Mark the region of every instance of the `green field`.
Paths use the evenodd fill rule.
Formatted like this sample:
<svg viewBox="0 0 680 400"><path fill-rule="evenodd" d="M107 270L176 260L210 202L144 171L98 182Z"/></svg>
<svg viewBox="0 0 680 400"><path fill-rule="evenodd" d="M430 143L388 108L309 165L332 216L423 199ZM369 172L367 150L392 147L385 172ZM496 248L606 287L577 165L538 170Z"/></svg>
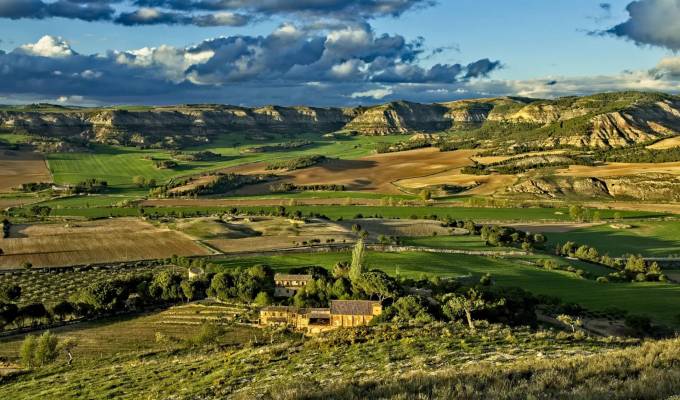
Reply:
<svg viewBox="0 0 680 400"><path fill-rule="evenodd" d="M557 243L569 241L596 247L601 254L608 253L612 256L622 256L628 254L641 254L645 256L657 257L680 256L680 221L639 221L631 222L632 229L616 229L608 224L604 224L586 228L577 229L569 232L559 233L550 233L548 237L550 248Z"/></svg>
<svg viewBox="0 0 680 400"><path fill-rule="evenodd" d="M380 216L386 218L420 218L435 215L442 217L450 216L455 219L472 219L476 221L515 221L519 222L544 221L570 221L567 210L562 208L486 208L464 207L430 207L426 206L414 207L316 205L309 206L284 206L290 212L299 211L306 215L313 213L322 214L332 219L350 219L355 218L360 214L364 217ZM137 216L139 212L137 208L67 208L53 210L53 216L75 216L92 218L114 216ZM171 213L180 213L189 214L197 212L221 213L233 207L211 207L187 206L185 207L146 207L147 214L155 212L160 214ZM613 218L616 212L626 219L633 219L657 217L662 214L648 212L601 210L602 218ZM247 212L258 213L258 212L273 213L278 207L268 206L244 206L237 209Z"/></svg>
<svg viewBox="0 0 680 400"><path fill-rule="evenodd" d="M680 325L678 304L680 304L680 285L668 283L616 283L602 284L578 277L574 274L562 271L549 271L518 263L510 259L493 258L463 255L455 255L424 253L384 253L368 252L367 265L373 268L378 268L390 274L410 277L431 276L454 277L470 275L477 276L489 273L498 285L519 287L534 293L559 297L565 301L577 303L591 310L603 310L613 307L626 310L634 314L646 314L658 322L676 326ZM283 256L263 257L229 258L219 261L220 268L231 268L261 264L266 264L277 270L285 271L291 268L308 265L317 265L330 268L340 261L347 261L351 258L349 253L327 253L323 254L288 254Z"/></svg>
<svg viewBox="0 0 680 400"><path fill-rule="evenodd" d="M330 158L338 157L348 159L371 155L377 142L391 142L403 140L403 136L377 137L351 137L339 139L325 139L313 134L295 135L295 140L308 140L313 141L312 145L302 148L266 153L243 153L248 148L265 143L251 140L244 135L226 135L210 144L190 149L194 150L207 150L223 155L223 160L199 162L180 162L176 169L157 169L152 160L144 158L165 159L171 158L170 152L161 150L142 150L130 147L102 145L94 145L93 152L79 153L54 153L48 155L48 165L54 176L55 182L61 184L73 184L89 178L95 178L107 181L111 186L131 187L133 176L140 176L156 179L159 183L174 177L189 175L247 163L297 157L303 155L322 154ZM291 141L287 136L265 142L269 145Z"/></svg>

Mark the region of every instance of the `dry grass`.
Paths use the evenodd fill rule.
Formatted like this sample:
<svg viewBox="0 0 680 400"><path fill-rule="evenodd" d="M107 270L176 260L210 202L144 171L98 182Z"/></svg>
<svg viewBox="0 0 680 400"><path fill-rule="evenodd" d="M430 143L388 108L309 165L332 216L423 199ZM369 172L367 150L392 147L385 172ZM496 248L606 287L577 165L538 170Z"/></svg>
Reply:
<svg viewBox="0 0 680 400"><path fill-rule="evenodd" d="M655 143L646 147L649 149L658 150L668 149L680 146L680 136L664 139Z"/></svg>
<svg viewBox="0 0 680 400"><path fill-rule="evenodd" d="M214 182L220 176L216 175L204 175L191 180L184 185L176 187L168 191L168 193L181 195L185 193L189 192L200 186L208 184Z"/></svg>
<svg viewBox="0 0 680 400"><path fill-rule="evenodd" d="M22 183L39 182L52 182L52 178L45 161L41 154L26 151L0 150L0 192L9 192L13 188L20 186Z"/></svg>
<svg viewBox="0 0 680 400"><path fill-rule="evenodd" d="M13 226L9 238L0 241L5 254L0 259L0 268L17 268L27 261L37 267L78 265L83 264L128 261L169 257L174 254L187 256L194 255L207 255L208 251L182 234L166 229L158 228L146 222L131 218L82 222L67 224L38 224Z"/></svg>
<svg viewBox="0 0 680 400"><path fill-rule="evenodd" d="M481 164L490 164L507 161L507 160L525 157L533 156L554 155L563 154L567 152L566 150L548 150L546 151L539 151L533 152L523 153L512 155L496 156L492 156L472 157L472 161L473 160Z"/></svg>
<svg viewBox="0 0 680 400"><path fill-rule="evenodd" d="M676 175L680 175L680 162L670 162L668 163L608 163L604 165L594 166L573 165L568 168L558 171L558 175L584 177L602 177L627 176L641 174L649 174L654 173Z"/></svg>
<svg viewBox="0 0 680 400"><path fill-rule="evenodd" d="M535 224L513 224L507 225L513 227L518 230L535 233L563 233L572 231L578 229L591 227L598 224L592 223L561 223L557 224L543 223L537 223Z"/></svg>

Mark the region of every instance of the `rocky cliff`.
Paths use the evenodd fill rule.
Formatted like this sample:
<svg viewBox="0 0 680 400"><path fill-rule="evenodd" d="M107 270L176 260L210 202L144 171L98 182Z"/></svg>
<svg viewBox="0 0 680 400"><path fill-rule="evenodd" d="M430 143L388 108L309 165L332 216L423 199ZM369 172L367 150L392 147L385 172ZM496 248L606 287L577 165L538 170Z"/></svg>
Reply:
<svg viewBox="0 0 680 400"><path fill-rule="evenodd" d="M218 134L233 132L289 133L310 132L328 133L338 130L354 131L366 135L383 135L446 131L465 134L474 138L491 139L502 145L525 144L537 147L570 146L584 148L607 148L647 142L680 134L680 97L654 93L623 92L545 100L518 98L498 98L463 100L444 103L424 104L402 101L367 107L345 108L283 107L272 106L256 108L216 105L90 109L49 107L0 107L0 129L19 131L46 136L76 136L102 142L129 142L142 144L173 136L204 140Z"/></svg>

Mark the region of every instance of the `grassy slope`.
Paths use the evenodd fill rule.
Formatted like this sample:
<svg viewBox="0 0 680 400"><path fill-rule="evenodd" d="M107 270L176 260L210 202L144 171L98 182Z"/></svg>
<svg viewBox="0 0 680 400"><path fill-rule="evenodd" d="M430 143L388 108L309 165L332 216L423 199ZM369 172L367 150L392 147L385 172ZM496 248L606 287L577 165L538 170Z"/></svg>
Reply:
<svg viewBox="0 0 680 400"><path fill-rule="evenodd" d="M490 273L496 283L500 285L520 287L534 293L555 296L569 302L579 303L591 310L602 310L612 307L623 309L635 314L646 314L664 324L676 325L680 324L677 318L680 313L676 306L680 301L680 285L667 283L634 283L600 284L593 281L580 278L571 273L560 271L548 271L514 262L510 259L489 258L473 256L424 253L382 253L368 252L367 266L381 269L393 275L398 274L403 276L418 277L422 275L451 276L462 276L470 274L477 276ZM219 263L225 268L230 268L260 264L266 264L283 271L296 267L308 265L318 265L330 268L340 261L348 261L351 257L349 253L329 253L327 254L289 254L284 256L233 258L225 259Z"/></svg>
<svg viewBox="0 0 680 400"><path fill-rule="evenodd" d="M631 223L633 229L615 229L607 224L584 228L562 233L550 233L548 237L550 241L550 248L559 242L573 241L580 244L587 244L595 247L602 253L608 253L613 256L621 256L627 254L641 254L647 256L664 257L674 255L680 255L680 221L641 221Z"/></svg>
<svg viewBox="0 0 680 400"><path fill-rule="evenodd" d="M72 367L52 366L13 380L0 388L0 395L14 399L43 398L134 399L143 398L204 399L223 398L246 399L258 398L277 399L437 398L496 399L556 398L573 399L659 399L677 393L680 377L676 366L680 359L678 340L651 342L638 347L628 343L584 338L544 331L532 334L522 329L509 329L498 326L483 327L479 335L472 335L456 324L435 324L421 327L380 327L366 337L341 333L328 339L277 338L272 344L223 347L219 349L189 348L166 352L141 352L96 360L77 360Z"/></svg>

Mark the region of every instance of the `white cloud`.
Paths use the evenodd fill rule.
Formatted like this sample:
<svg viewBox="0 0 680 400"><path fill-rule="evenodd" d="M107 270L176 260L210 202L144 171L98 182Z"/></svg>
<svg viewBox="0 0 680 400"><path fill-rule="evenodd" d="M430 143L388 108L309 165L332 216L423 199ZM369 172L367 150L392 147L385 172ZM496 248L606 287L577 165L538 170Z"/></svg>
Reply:
<svg viewBox="0 0 680 400"><path fill-rule="evenodd" d="M371 98L377 100L385 99L384 98L393 94L395 92L391 88L387 87L382 87L384 88L373 89L360 92L356 92L352 93L349 97L353 99L367 98Z"/></svg>
<svg viewBox="0 0 680 400"><path fill-rule="evenodd" d="M21 46L15 50L21 53L31 55L46 57L66 57L74 55L75 53L71 48L67 41L60 37L45 35L35 43Z"/></svg>

